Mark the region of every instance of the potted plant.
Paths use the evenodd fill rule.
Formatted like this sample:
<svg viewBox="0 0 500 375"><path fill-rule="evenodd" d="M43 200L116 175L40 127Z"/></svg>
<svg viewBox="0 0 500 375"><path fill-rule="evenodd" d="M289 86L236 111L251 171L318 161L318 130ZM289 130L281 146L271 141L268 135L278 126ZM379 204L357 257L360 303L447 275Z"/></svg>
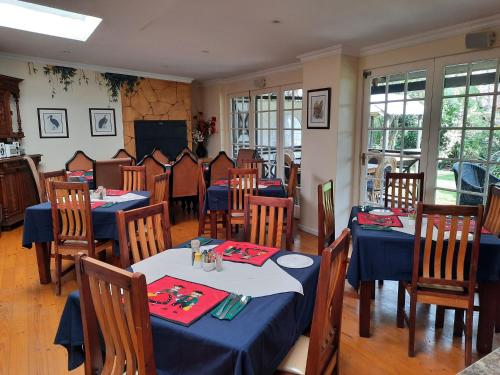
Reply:
<svg viewBox="0 0 500 375"><path fill-rule="evenodd" d="M214 116L209 120L205 120L204 117L203 112L199 112L198 115L193 117L193 122L195 126L192 133L192 138L193 142L197 145L196 149L196 153L198 157L202 158L206 157L208 153L207 151L206 144L210 136L215 133L216 129L216 117Z"/></svg>

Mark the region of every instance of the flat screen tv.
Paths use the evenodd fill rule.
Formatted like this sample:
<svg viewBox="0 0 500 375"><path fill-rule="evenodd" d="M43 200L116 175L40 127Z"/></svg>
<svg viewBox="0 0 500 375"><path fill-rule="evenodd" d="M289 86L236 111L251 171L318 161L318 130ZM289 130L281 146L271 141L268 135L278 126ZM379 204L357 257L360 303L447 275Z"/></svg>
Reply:
<svg viewBox="0 0 500 375"><path fill-rule="evenodd" d="M146 155L151 153L155 148L159 148L170 160L175 160L175 157L181 152L184 147L187 147L187 126L185 120L136 120L134 123L135 132L136 154L138 162Z"/></svg>

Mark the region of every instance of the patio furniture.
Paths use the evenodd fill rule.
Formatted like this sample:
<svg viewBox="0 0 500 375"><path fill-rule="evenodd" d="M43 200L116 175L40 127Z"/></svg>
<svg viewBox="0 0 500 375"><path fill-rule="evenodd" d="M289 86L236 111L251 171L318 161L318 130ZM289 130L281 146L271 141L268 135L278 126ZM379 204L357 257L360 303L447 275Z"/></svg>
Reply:
<svg viewBox="0 0 500 375"><path fill-rule="evenodd" d="M478 164L466 162L462 162L462 169L460 190L483 194L485 191L486 170ZM483 197L479 195L460 193L459 202L460 205L475 205L483 203ZM453 170L457 189L459 185L458 181L459 171L459 161L453 164ZM491 174L489 176L489 184L496 184L500 182L500 180Z"/></svg>

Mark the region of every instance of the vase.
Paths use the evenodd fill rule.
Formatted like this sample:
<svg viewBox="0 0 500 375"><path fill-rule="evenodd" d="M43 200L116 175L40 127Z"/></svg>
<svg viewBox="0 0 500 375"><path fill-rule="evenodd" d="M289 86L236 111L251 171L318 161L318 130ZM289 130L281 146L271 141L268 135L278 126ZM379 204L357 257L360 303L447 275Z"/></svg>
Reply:
<svg viewBox="0 0 500 375"><path fill-rule="evenodd" d="M196 151L196 155L200 158L205 158L207 155L208 154L207 149L204 142L200 143L198 143L197 146Z"/></svg>

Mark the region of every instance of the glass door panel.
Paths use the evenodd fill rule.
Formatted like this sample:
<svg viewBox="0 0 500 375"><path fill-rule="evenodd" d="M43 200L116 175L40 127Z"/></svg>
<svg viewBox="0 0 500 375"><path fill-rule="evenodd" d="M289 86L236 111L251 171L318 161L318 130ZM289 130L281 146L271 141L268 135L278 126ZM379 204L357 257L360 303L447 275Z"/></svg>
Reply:
<svg viewBox="0 0 500 375"><path fill-rule="evenodd" d="M238 96L230 98L230 114L229 112L231 131L231 149L233 158L236 158L240 148L250 148L249 117L249 110L250 96Z"/></svg>
<svg viewBox="0 0 500 375"><path fill-rule="evenodd" d="M255 146L259 157L265 161L263 174L263 178L276 177L277 170L278 130L277 126L278 120L278 94L274 92L266 92L254 96L255 126Z"/></svg>
<svg viewBox="0 0 500 375"><path fill-rule="evenodd" d="M302 147L301 148L302 122L302 103L303 89L291 89L283 91L283 153L284 157L283 168L283 175L287 184L290 173L290 166L292 162L298 166L297 189L299 192L300 186L300 171ZM296 200L300 195L298 192Z"/></svg>

